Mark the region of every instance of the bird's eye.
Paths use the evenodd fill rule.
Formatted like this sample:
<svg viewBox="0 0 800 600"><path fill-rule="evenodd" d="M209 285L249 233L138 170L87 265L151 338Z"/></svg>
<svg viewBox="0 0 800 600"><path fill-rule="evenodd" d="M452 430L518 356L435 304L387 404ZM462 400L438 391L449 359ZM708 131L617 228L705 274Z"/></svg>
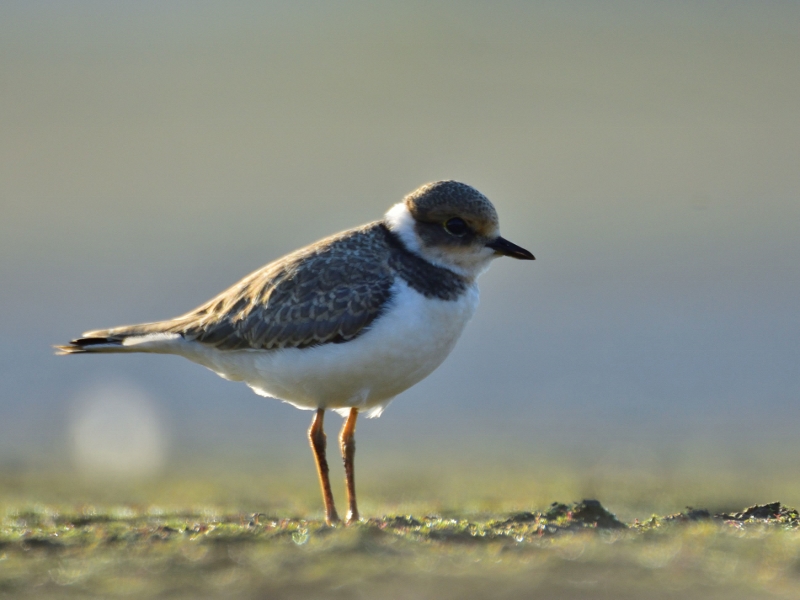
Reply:
<svg viewBox="0 0 800 600"><path fill-rule="evenodd" d="M464 220L458 217L447 220L444 224L444 229L450 234L455 236L460 237L464 235L468 232L469 228Z"/></svg>

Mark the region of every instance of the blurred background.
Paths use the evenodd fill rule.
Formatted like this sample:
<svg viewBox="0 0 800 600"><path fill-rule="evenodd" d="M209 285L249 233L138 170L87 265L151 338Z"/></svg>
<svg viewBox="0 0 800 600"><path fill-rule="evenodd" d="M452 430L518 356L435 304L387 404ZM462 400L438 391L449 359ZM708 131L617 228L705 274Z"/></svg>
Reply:
<svg viewBox="0 0 800 600"><path fill-rule="evenodd" d="M648 481L666 490L699 481L697 489L724 481L747 500L800 502L794 458L800 450L800 234L800 4L793 2L244 2L49 2L8 0L0 5L0 468L10 474L80 473L91 479L161 477L198 471L212 478L239 472L281 476L290 470L312 490L317 482L305 436L312 414L263 398L180 358L148 355L55 357L51 348L89 329L168 318L193 308L263 264L330 233L379 218L390 205L424 182L451 177L482 190L498 207L504 236L534 252L536 263L499 260L481 280L482 305L453 354L433 375L397 398L381 419L358 423L359 486L376 491L414 480L420 497L436 499L437 482L449 477L472 489L529 490L548 478L567 478L575 494L595 495L614 482ZM526 485L491 488L509 474ZM339 428L338 416L329 416L329 435Z"/></svg>

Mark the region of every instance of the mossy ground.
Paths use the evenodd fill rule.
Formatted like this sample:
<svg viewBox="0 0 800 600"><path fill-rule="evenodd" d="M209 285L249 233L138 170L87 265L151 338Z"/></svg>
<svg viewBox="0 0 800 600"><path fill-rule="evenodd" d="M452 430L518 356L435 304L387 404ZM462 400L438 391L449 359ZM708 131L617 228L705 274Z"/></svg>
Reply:
<svg viewBox="0 0 800 600"><path fill-rule="evenodd" d="M83 488L65 503L52 502L54 497L69 496L55 479L52 487L23 486L5 495L0 533L0 597L63 598L611 598L800 598L800 522L797 511L775 503L739 511L691 510L637 519L618 518L619 508L586 501L532 505L517 511L434 510L403 514L370 506L366 521L350 527L327 528L316 512L280 503L257 513L238 503L194 503L193 499L207 500L209 493L188 483L175 486L152 484L150 495L161 502L142 502L149 491L105 493ZM116 502L86 503L94 495ZM188 509L173 503L183 495ZM126 496L136 496L137 502L118 502Z"/></svg>

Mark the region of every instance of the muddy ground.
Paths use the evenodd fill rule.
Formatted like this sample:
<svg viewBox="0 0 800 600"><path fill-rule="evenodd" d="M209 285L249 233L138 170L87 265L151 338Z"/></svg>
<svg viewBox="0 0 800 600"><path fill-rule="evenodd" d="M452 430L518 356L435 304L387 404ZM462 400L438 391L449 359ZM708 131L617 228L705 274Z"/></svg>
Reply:
<svg viewBox="0 0 800 600"><path fill-rule="evenodd" d="M654 598L800 598L800 518L798 511L775 502L718 514L702 508L688 508L680 513L624 522L595 499L553 504L542 509L490 516L392 515L367 520L355 526L331 528L318 520L259 513L228 512L212 508L191 511L167 510L152 506L58 507L47 505L6 506L0 537L0 598L597 598L601 599Z"/></svg>

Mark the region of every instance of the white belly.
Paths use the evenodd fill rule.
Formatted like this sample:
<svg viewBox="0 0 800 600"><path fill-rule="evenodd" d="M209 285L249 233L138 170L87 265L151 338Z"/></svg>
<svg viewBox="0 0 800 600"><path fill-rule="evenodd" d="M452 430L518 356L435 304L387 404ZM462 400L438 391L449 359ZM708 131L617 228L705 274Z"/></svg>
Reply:
<svg viewBox="0 0 800 600"><path fill-rule="evenodd" d="M456 301L446 301L424 297L398 279L393 290L393 306L374 322L369 330L352 341L302 349L220 351L197 343L185 344L183 354L228 379L243 381L261 395L274 397L305 409L330 408L335 409L362 408L370 416L378 416L393 397L423 379L439 366L451 351L477 306L479 298L477 284L473 286Z"/></svg>

